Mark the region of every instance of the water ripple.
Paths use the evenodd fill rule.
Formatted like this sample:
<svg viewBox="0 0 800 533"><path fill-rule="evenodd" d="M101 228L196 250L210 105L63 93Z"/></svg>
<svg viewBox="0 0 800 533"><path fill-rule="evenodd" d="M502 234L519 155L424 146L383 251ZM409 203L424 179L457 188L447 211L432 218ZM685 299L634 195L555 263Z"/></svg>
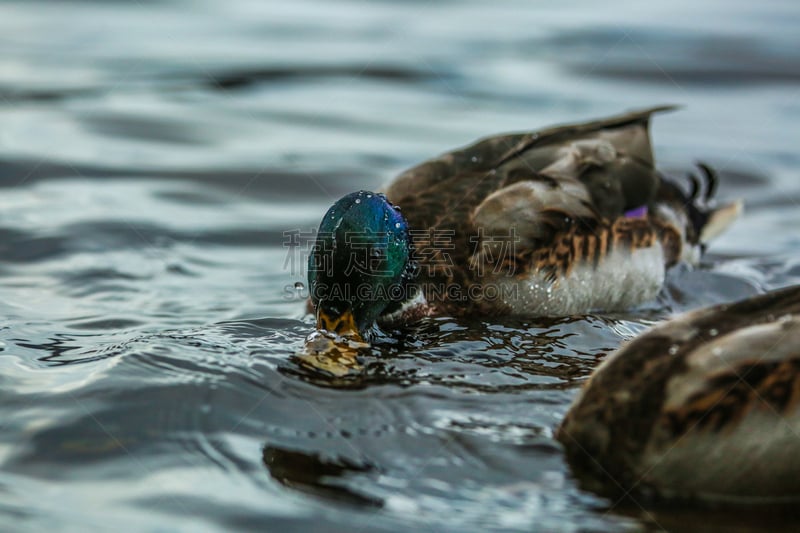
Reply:
<svg viewBox="0 0 800 533"><path fill-rule="evenodd" d="M692 1L535 3L511 0L494 2L202 1L80 2L4 2L0 8L0 316L0 529L132 530L429 531L610 531L650 529L702 530L733 525L749 531L776 531L780 518L667 509L648 514L615 506L582 490L572 479L552 434L580 386L610 351L659 320L686 309L736 299L800 281L797 157L798 11L797 2ZM653 122L654 149L661 164L680 176L699 158L719 168L721 199L745 198L743 219L712 244L703 266L673 268L659 300L627 312L548 320L431 318L387 334L363 353L364 374L339 380L300 367L293 357L314 326L294 282L305 281L306 245L287 246L287 234L310 235L333 200L355 189L376 189L404 168L485 135L583 119L664 102L679 102L685 108Z"/></svg>

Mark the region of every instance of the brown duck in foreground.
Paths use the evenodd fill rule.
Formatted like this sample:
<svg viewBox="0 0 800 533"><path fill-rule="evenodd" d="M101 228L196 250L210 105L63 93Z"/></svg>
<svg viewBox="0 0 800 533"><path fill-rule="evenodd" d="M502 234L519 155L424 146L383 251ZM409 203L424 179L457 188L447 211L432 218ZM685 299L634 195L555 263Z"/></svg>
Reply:
<svg viewBox="0 0 800 533"><path fill-rule="evenodd" d="M717 503L782 503L800 501L800 286L793 286L737 302L689 312L652 328L613 353L594 371L556 433L576 474L594 490L613 496L628 494Z"/></svg>

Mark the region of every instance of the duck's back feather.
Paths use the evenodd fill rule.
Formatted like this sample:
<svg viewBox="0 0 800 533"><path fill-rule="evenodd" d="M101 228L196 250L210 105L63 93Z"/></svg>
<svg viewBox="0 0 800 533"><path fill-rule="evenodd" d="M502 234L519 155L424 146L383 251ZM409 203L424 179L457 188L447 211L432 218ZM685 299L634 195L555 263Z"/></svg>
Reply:
<svg viewBox="0 0 800 533"><path fill-rule="evenodd" d="M540 179L539 174L577 179L584 183L599 213L608 218L619 216L624 210L647 204L655 193L659 180L654 170L653 154L648 131L649 119L653 113L672 110L674 106L660 106L590 122L564 125L535 132L502 135L486 138L462 149L448 153L407 170L395 179L385 190L388 198L396 203L411 202L420 197L451 191L455 181L467 183L456 188L466 193L460 197L447 193L454 203L467 203L472 209L485 198L473 190L481 182L490 182L489 191L494 191L519 181ZM448 207L443 197L437 200L442 207Z"/></svg>

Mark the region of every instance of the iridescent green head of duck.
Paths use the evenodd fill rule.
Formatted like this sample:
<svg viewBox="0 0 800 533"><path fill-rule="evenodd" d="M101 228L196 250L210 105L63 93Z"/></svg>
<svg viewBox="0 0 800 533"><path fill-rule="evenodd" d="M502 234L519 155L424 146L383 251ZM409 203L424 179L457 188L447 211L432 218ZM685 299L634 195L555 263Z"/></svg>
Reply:
<svg viewBox="0 0 800 533"><path fill-rule="evenodd" d="M408 224L398 208L389 202L384 195L366 191L360 191L343 196L326 213L320 225L315 244L309 257L308 274L310 297L316 314L317 328L356 341L367 341L378 317L397 308L408 298L409 282L413 278L414 266Z"/></svg>

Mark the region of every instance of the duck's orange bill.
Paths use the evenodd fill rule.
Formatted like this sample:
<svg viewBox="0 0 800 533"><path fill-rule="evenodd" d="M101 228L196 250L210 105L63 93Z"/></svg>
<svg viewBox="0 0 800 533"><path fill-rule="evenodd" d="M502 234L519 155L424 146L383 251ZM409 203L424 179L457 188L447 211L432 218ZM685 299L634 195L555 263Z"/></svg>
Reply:
<svg viewBox="0 0 800 533"><path fill-rule="evenodd" d="M317 329L326 331L357 342L364 342L364 341L358 330L353 314L349 309L337 317L331 317L321 309L317 311Z"/></svg>
<svg viewBox="0 0 800 533"><path fill-rule="evenodd" d="M352 312L348 311L337 317L333 318L320 310L317 314L317 330L307 337L303 349L295 355L301 364L313 370L322 371L337 377L351 376L360 374L363 369L358 360L359 350L369 346L358 332Z"/></svg>

